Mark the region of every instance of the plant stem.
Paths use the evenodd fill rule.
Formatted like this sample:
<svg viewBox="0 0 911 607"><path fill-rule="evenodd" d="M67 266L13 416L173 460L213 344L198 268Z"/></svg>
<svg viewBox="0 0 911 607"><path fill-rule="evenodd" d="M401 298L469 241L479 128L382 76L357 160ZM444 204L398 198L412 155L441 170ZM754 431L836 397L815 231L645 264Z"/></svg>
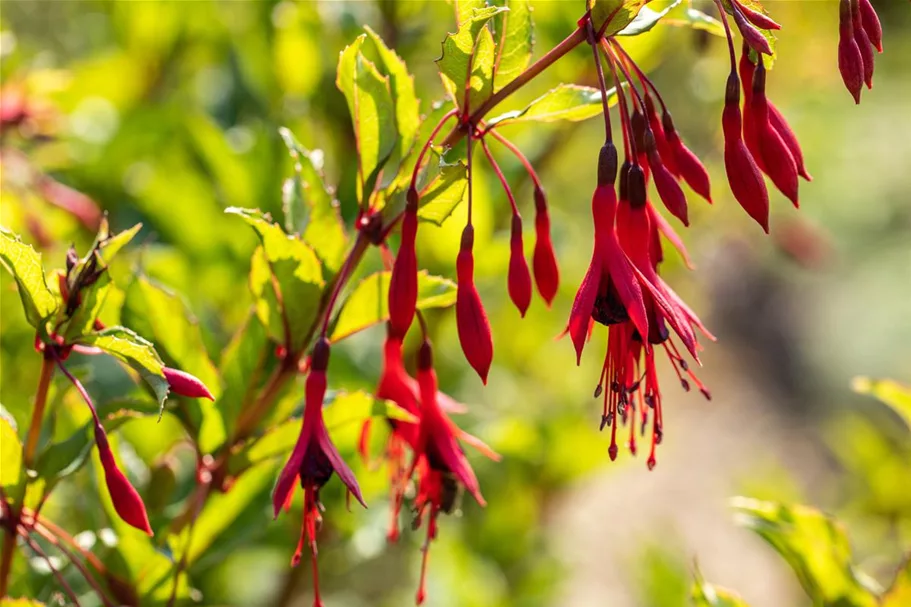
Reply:
<svg viewBox="0 0 911 607"><path fill-rule="evenodd" d="M23 451L23 464L25 469L31 469L40 434L43 417L47 402L47 396L54 369L54 359L47 350L44 354L32 416L26 441Z"/></svg>
<svg viewBox="0 0 911 607"><path fill-rule="evenodd" d="M484 117L488 113L501 102L533 79L550 66L577 46L586 40L585 26L580 26L566 38L518 76L490 97L476 110L468 117L467 121L451 131L442 144L445 147L452 147L466 135L466 124L477 125Z"/></svg>
<svg viewBox="0 0 911 607"><path fill-rule="evenodd" d="M18 524L13 519L8 526L4 524L4 535L2 547L2 554L0 554L0 598L7 597L8 583L15 551L16 543L16 534L15 530Z"/></svg>

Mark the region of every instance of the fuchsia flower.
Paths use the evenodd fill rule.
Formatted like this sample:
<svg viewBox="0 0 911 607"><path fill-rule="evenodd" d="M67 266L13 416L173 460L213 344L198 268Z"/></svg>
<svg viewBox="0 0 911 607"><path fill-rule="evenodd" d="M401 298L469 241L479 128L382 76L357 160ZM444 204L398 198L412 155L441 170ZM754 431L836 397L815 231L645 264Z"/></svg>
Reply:
<svg viewBox="0 0 911 607"><path fill-rule="evenodd" d="M402 222L402 236L400 248L394 264L390 281L389 296L390 325L395 333L402 337L406 334L413 320L416 308L417 296L417 267L415 242L417 228L418 194L413 184L407 193L407 203Z"/></svg>
<svg viewBox="0 0 911 607"><path fill-rule="evenodd" d="M508 275L508 291L511 299L519 311L523 318L531 302L532 292L531 275L524 254L521 217L516 213L512 219L510 246L510 257Z"/></svg>
<svg viewBox="0 0 911 607"><path fill-rule="evenodd" d="M426 599L426 575L430 542L437 537L437 518L440 513L449 514L454 511L462 488L468 491L481 506L487 505L481 494L478 481L459 443L458 438L466 440L496 461L500 458L479 440L461 431L445 414L438 401L437 379L433 367L432 347L426 338L419 351L417 378L420 392L421 414L417 444L414 450L414 457L408 477L416 470L418 474L418 485L414 508L416 515L414 527L418 528L427 518L427 534L424 546L419 588L415 600L419 605Z"/></svg>
<svg viewBox="0 0 911 607"><path fill-rule="evenodd" d="M290 501L295 483L299 482L304 491L303 523L300 538L292 560L292 567L300 562L305 543L309 543L314 581L314 607L322 605L319 595L316 536L322 521L319 491L330 479L333 473L337 474L350 493L366 508L357 481L331 441L323 419L322 408L327 385L326 373L330 355L330 346L327 338L321 338L314 347L305 387L305 407L301 431L290 458L281 472L273 492L273 511L276 519L284 505Z"/></svg>
<svg viewBox="0 0 911 607"><path fill-rule="evenodd" d="M214 397L202 381L191 374L180 370L167 367L163 367L163 372L171 391L182 396L193 398L205 398L214 401Z"/></svg>
<svg viewBox="0 0 911 607"><path fill-rule="evenodd" d="M879 53L883 52L881 24L874 8L869 0L840 0L839 13L839 30L838 65L845 85L854 98L856 103L860 103L863 84L872 89L875 64L874 47Z"/></svg>
<svg viewBox="0 0 911 607"><path fill-rule="evenodd" d="M457 259L456 266L458 283L456 309L457 328L461 346L468 362L476 371L485 385L493 358L493 342L489 322L481 300L474 283L474 262L473 253L474 233L473 226L469 224L463 230L460 249Z"/></svg>
<svg viewBox="0 0 911 607"><path fill-rule="evenodd" d="M559 271L550 234L550 221L544 191L540 186L536 186L534 195L536 214L535 218L536 240L533 256L533 267L535 280L539 293L549 307L557 293L559 283Z"/></svg>

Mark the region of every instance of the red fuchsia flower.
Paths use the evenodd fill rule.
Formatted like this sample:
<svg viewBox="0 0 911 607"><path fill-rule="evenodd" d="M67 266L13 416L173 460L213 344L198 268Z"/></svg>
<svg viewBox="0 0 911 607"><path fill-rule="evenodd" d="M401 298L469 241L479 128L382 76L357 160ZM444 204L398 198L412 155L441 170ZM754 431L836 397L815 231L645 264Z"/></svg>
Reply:
<svg viewBox="0 0 911 607"><path fill-rule="evenodd" d="M772 30L778 30L782 27L767 15L746 5L742 2L738 0L732 0L732 4L736 5L736 8L742 13L743 17L753 25L761 29Z"/></svg>
<svg viewBox="0 0 911 607"><path fill-rule="evenodd" d="M769 55L773 54L769 40L765 37L746 15L741 4L735 0L731 2L731 13L738 28L746 44L747 44L758 53ZM763 23L771 23L778 27L773 29L780 29L780 26L757 11L750 11L750 16L754 19ZM769 27L761 26L765 29L770 29Z"/></svg>
<svg viewBox="0 0 911 607"><path fill-rule="evenodd" d="M865 72L863 55L855 34L854 20L855 8L859 9L857 2L850 0L840 0L838 62L840 71L845 85L854 98L856 103L860 104L861 92L864 81Z"/></svg>
<svg viewBox="0 0 911 607"><path fill-rule="evenodd" d="M305 387L305 407L301 431L290 458L281 472L273 492L273 509L276 519L284 505L290 502L295 482L299 481L304 493L303 523L300 538L291 563L294 567L300 562L305 543L309 543L314 581L314 607L322 606L319 593L316 536L322 521L321 513L322 505L319 500L319 491L330 479L333 473L337 474L350 493L366 508L357 481L331 441L322 415L323 401L327 386L326 374L330 355L330 346L327 338L321 338L314 347Z"/></svg>
<svg viewBox="0 0 911 607"><path fill-rule="evenodd" d="M414 507L416 517L413 525L416 530L427 518L427 534L424 546L419 588L416 597L417 604L422 604L426 597L426 575L430 542L437 537L437 519L440 513L449 514L455 510L462 487L468 491L481 506L487 505L481 494L478 481L459 443L459 438L468 442L496 461L500 458L478 439L463 432L446 416L437 399L438 391L437 378L433 368L432 348L426 338L419 351L417 378L420 391L421 413L418 440L411 469L418 472L417 494Z"/></svg>
<svg viewBox="0 0 911 607"><path fill-rule="evenodd" d="M167 367L163 367L163 372L171 391L180 395L191 398L205 398L214 401L214 397L202 381L191 374L180 370Z"/></svg>
<svg viewBox="0 0 911 607"><path fill-rule="evenodd" d="M536 239L533 257L533 268L535 281L540 294L549 307L557 293L559 283L559 272L550 232L550 223L545 194L541 186L536 186L534 196L536 213L535 217Z"/></svg>
<svg viewBox="0 0 911 607"><path fill-rule="evenodd" d="M390 312L390 324L396 335L403 336L407 333L415 314L418 288L416 250L415 240L417 227L418 195L416 188L412 184L407 193L407 201L402 223L402 235L400 248L394 264L390 281L388 308Z"/></svg>
<svg viewBox="0 0 911 607"><path fill-rule="evenodd" d="M473 249L474 235L473 226L469 224L463 230L460 249L457 259L456 267L458 283L456 307L456 314L458 333L462 349L469 363L475 370L486 385L493 354L493 342L489 322L481 300L474 283L474 268Z"/></svg>
<svg viewBox="0 0 911 607"><path fill-rule="evenodd" d="M674 159L680 175L694 191L711 204L710 181L707 170L695 154L685 146L676 131L670 113L664 111L662 118L663 131L669 146L672 150Z"/></svg>
<svg viewBox="0 0 911 607"><path fill-rule="evenodd" d="M728 178L733 194L743 208L768 234L769 228L769 206L768 193L757 164L744 143L742 134L743 126L740 108L739 79L733 70L728 78L725 106L723 112L722 120L725 143L725 165Z"/></svg>
<svg viewBox="0 0 911 607"><path fill-rule="evenodd" d="M511 299L523 318L531 302L532 289L531 275L524 254L521 217L516 213L512 219L510 246L510 257L508 273L508 291Z"/></svg>
<svg viewBox="0 0 911 607"><path fill-rule="evenodd" d="M67 378L76 388L89 408L93 419L95 440L105 477L105 482L114 508L120 518L129 525L146 533L151 536L153 535L143 501L138 493L118 467L103 426L91 398L82 383L67 370L63 363L63 358L59 356L55 347L45 346L45 356L55 358L58 367Z"/></svg>
<svg viewBox="0 0 911 607"><path fill-rule="evenodd" d="M869 0L859 0L859 9L861 16L862 27L865 31L870 42L877 50L879 53L883 53L882 38L882 29L880 21L876 12Z"/></svg>

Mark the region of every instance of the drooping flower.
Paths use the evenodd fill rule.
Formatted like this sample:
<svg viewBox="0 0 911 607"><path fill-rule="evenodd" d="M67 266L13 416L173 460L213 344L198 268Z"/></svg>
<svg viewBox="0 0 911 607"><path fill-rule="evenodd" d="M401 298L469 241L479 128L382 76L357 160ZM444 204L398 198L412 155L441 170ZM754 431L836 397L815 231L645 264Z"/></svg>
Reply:
<svg viewBox="0 0 911 607"><path fill-rule="evenodd" d="M461 347L469 363L476 370L485 386L493 356L493 344L491 331L488 319L474 282L474 266L473 249L474 235L473 226L469 224L464 229L456 265L458 284L457 291L456 312L457 326Z"/></svg>
<svg viewBox="0 0 911 607"><path fill-rule="evenodd" d="M839 19L838 65L845 85L854 98L856 103L860 104L861 92L864 81L864 60L854 32L854 7L857 3L850 0L840 0Z"/></svg>
<svg viewBox="0 0 911 607"><path fill-rule="evenodd" d="M163 372L171 390L177 394L192 398L205 398L214 401L214 397L203 382L191 374L174 368L164 367Z"/></svg>
<svg viewBox="0 0 911 607"><path fill-rule="evenodd" d="M327 338L321 338L314 347L311 357L310 370L305 383L305 407L301 431L290 458L281 472L273 492L273 511L276 519L283 507L291 498L295 483L299 482L304 491L303 523L300 538L292 560L292 566L296 566L300 561L306 542L309 546L313 571L314 593L314 607L321 607L318 580L316 534L322 522L321 514L322 506L319 500L319 491L330 479L333 473L337 474L348 490L360 503L366 507L354 475L341 457L329 436L323 417L323 401L327 386L326 374L330 353L330 346Z"/></svg>
<svg viewBox="0 0 911 607"><path fill-rule="evenodd" d="M510 298L519 311L523 318L531 302L532 290L531 275L524 254L521 217L516 213L512 219L510 245L510 256L507 280Z"/></svg>
<svg viewBox="0 0 911 607"><path fill-rule="evenodd" d="M390 325L396 334L403 337L407 332L413 320L416 308L418 287L416 249L415 241L417 228L418 194L413 185L407 192L407 202L402 221L402 237L399 251L396 257L391 276L388 300L388 306L390 313Z"/></svg>
<svg viewBox="0 0 911 607"><path fill-rule="evenodd" d="M557 293L559 283L559 270L550 234L550 220L547 208L546 199L543 189L536 186L534 196L536 213L535 217L536 239L533 255L533 263L534 277L539 293L549 307Z"/></svg>
<svg viewBox="0 0 911 607"><path fill-rule="evenodd" d="M482 450L487 456L498 459L497 455L479 440L461 431L446 415L439 404L437 380L433 365L432 347L426 338L418 353L417 378L420 391L421 413L418 440L411 469L418 474L417 493L414 506L415 514L414 529L419 528L426 518L427 532L424 546L419 586L415 601L421 605L426 597L426 575L430 543L437 535L437 519L440 513L448 514L454 511L463 488L469 492L482 507L486 504L481 494L478 481L459 443L459 438Z"/></svg>

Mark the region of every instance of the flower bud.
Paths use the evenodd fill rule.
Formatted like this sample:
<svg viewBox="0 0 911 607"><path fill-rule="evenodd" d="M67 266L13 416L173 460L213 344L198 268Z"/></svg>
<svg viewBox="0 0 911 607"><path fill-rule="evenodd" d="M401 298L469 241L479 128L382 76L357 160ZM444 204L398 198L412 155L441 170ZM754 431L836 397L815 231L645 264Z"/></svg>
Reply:
<svg viewBox="0 0 911 607"><path fill-rule="evenodd" d="M881 53L883 52L882 39L882 29L880 21L874 8L869 0L859 0L859 8L861 16L862 27L863 27L871 44Z"/></svg>
<svg viewBox="0 0 911 607"><path fill-rule="evenodd" d="M753 80L753 90L750 104L754 115L757 140L764 170L778 189L791 200L794 205L798 207L798 169L789 149L779 134L770 123L768 104L765 93L766 70L761 61L757 66Z"/></svg>
<svg viewBox="0 0 911 607"><path fill-rule="evenodd" d="M611 185L615 183L617 177L618 161L618 155L616 147L612 142L608 142L600 149L597 176L599 186L606 185Z"/></svg>
<svg viewBox="0 0 911 607"><path fill-rule="evenodd" d="M670 147L673 151L673 155L681 176L694 191L708 202L712 204L710 181L708 173L704 166L695 154L685 146L676 131L670 113L664 113L662 119L664 133Z"/></svg>
<svg viewBox="0 0 911 607"><path fill-rule="evenodd" d="M688 226L688 212L685 194L674 176L665 167L656 151L649 156L649 163L652 169L655 185L660 197L666 208L686 226ZM633 208L639 208L634 203ZM631 204L633 203L631 190Z"/></svg>
<svg viewBox="0 0 911 607"><path fill-rule="evenodd" d="M393 267L390 283L388 305L390 316L390 325L394 334L399 337L404 337L408 330L414 318L416 307L418 286L416 253L415 244L417 225L417 213L416 204L413 210L407 209L403 216L401 245Z"/></svg>
<svg viewBox="0 0 911 607"><path fill-rule="evenodd" d="M457 273L458 283L456 307L457 328L462 349L469 363L476 371L486 385L493 354L493 345L490 325L480 297L475 287L473 274L474 264L472 249L473 245L473 226L467 225L463 231L460 251L457 258Z"/></svg>
<svg viewBox="0 0 911 607"><path fill-rule="evenodd" d="M652 98L646 94L645 100L646 112L649 126L654 138L658 153L664 165L670 173L679 178L680 174L675 158L673 150L670 146L665 135L664 130L656 112Z"/></svg>
<svg viewBox="0 0 911 607"><path fill-rule="evenodd" d="M214 397L202 381L190 374L180 370L167 367L163 367L163 372L171 391L179 395L191 398L205 398L214 401Z"/></svg>
<svg viewBox="0 0 911 607"><path fill-rule="evenodd" d="M862 24L862 18L860 10L856 10L853 14L853 28L855 40L861 53L864 69L864 81L868 88L872 90L875 65L875 58L872 44Z"/></svg>
<svg viewBox="0 0 911 607"><path fill-rule="evenodd" d="M791 153L797 166L799 175L808 181L812 181L812 177L808 172L806 168L803 154L797 138L787 121L778 109L770 102L768 102L769 112L769 121L772 126L779 134Z"/></svg>
<svg viewBox="0 0 911 607"><path fill-rule="evenodd" d="M727 101L723 113L723 127L725 142L725 165L728 178L734 196L751 217L758 222L763 229L768 233L768 221L769 205L766 187L756 163L744 144L742 137L742 121L739 104L736 100L732 103ZM730 81L737 82L736 74L732 73L729 79L728 91L731 91Z"/></svg>
<svg viewBox="0 0 911 607"><path fill-rule="evenodd" d="M524 251L522 233L522 223L519 215L513 215L512 222L510 248L510 258L508 274L508 291L512 301L519 311L523 318L531 302L532 289L531 278L528 266L524 256Z"/></svg>
<svg viewBox="0 0 911 607"><path fill-rule="evenodd" d="M633 208L640 208L645 205L647 198L645 174L644 170L640 165L636 164L629 168L627 179L628 197L628 201Z"/></svg>
<svg viewBox="0 0 911 607"><path fill-rule="evenodd" d="M115 510L122 520L131 526L144 532L151 536L153 535L143 501L136 490L129 482L117 465L103 427L96 421L94 430L96 443L104 472L106 485Z"/></svg>
<svg viewBox="0 0 911 607"><path fill-rule="evenodd" d="M766 172L759 144L759 129L755 113L752 105L754 73L756 68L750 57L750 47L744 43L739 65L739 72L744 98L744 102L742 111L743 125L743 137L745 145L753 157L760 171Z"/></svg>
<svg viewBox="0 0 911 607"><path fill-rule="evenodd" d="M536 213L535 219L536 239L533 257L533 266L535 281L539 292L549 307L557 292L559 284L559 270L551 239L549 214L547 209L545 195L542 189L537 186L534 193Z"/></svg>
<svg viewBox="0 0 911 607"><path fill-rule="evenodd" d="M860 48L854 36L853 17L850 0L841 0L839 17L840 25L839 30L840 36L838 50L838 64L845 85L854 98L856 103L859 104L864 78L864 63Z"/></svg>
<svg viewBox="0 0 911 607"><path fill-rule="evenodd" d="M758 28L769 30L777 30L782 29L780 25L765 14L747 6L739 0L733 0L739 10L747 20Z"/></svg>
<svg viewBox="0 0 911 607"><path fill-rule="evenodd" d="M759 53L769 55L773 54L769 41L755 26L748 21L736 5L732 5L734 20L745 42L753 49Z"/></svg>

